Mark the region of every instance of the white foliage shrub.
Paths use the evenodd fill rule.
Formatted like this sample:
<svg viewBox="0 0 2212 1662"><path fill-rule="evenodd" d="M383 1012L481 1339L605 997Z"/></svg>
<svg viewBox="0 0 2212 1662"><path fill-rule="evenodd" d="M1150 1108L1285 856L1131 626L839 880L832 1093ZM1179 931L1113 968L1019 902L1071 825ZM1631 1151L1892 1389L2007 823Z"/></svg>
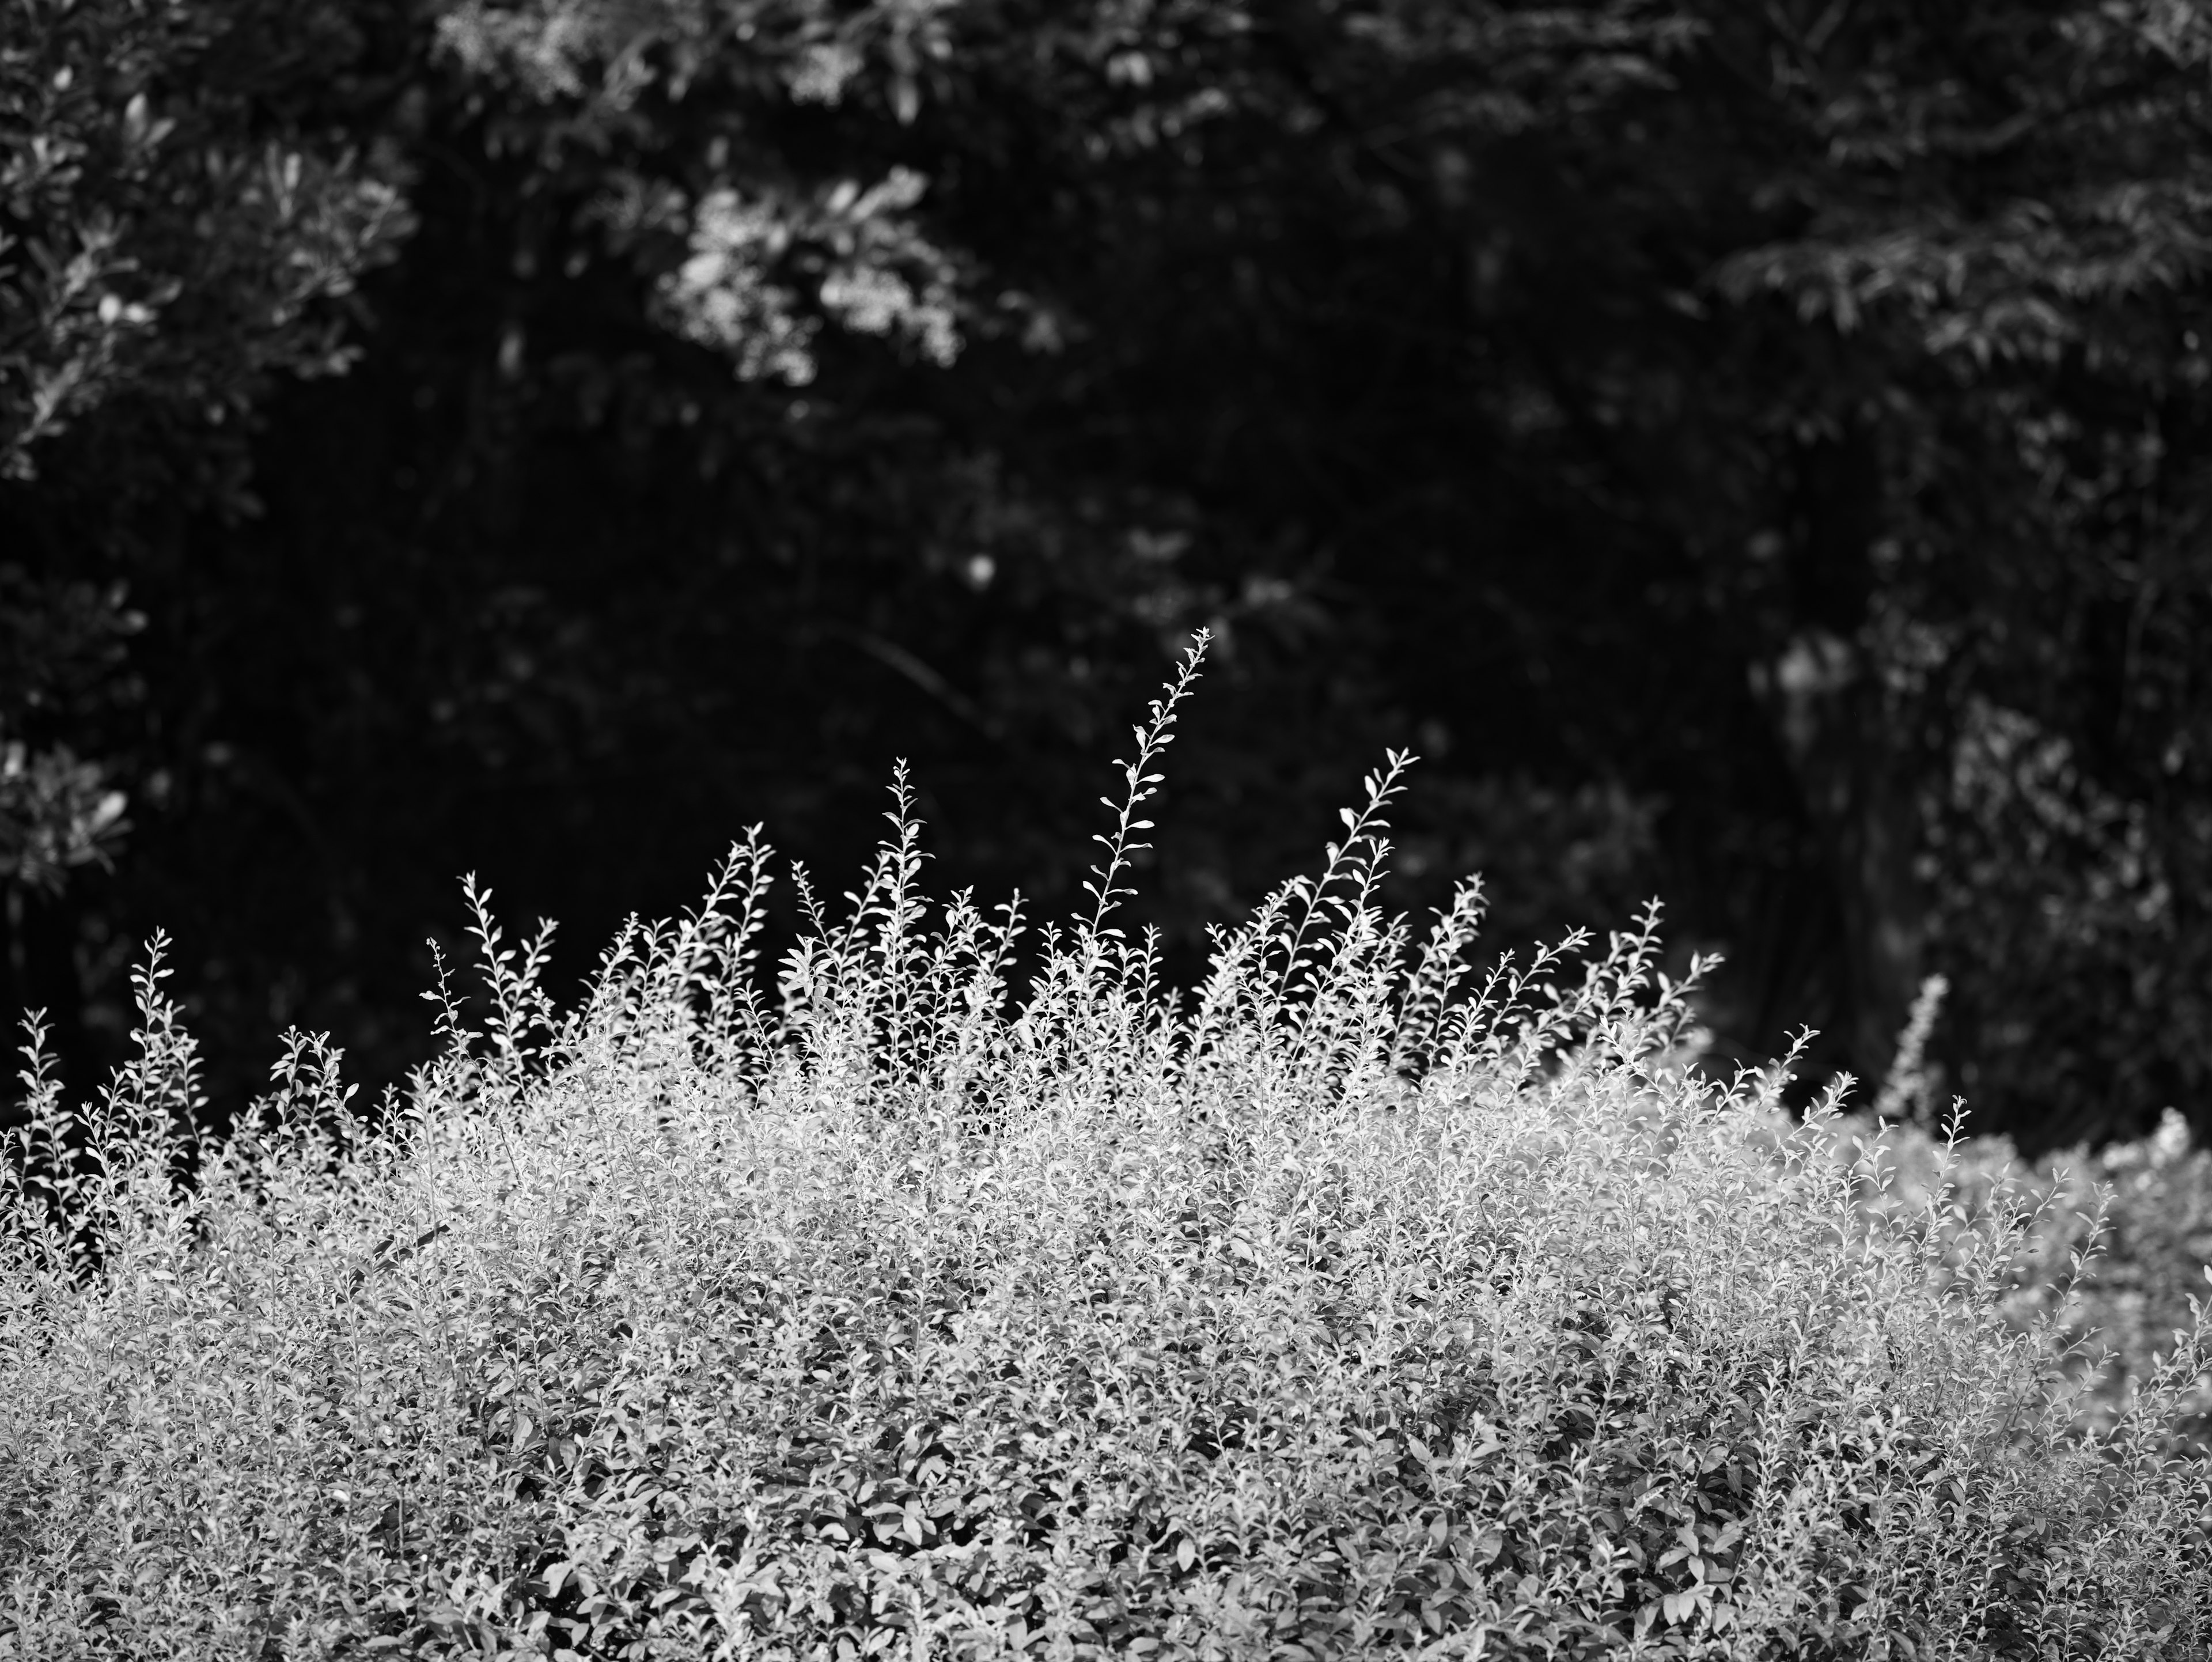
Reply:
<svg viewBox="0 0 2212 1662"><path fill-rule="evenodd" d="M1651 917L1570 977L1565 952L1474 977L1477 886L1418 938L1374 904L1395 758L1314 879L1291 883L1216 945L1209 977L1188 998L1161 984L1152 946L1114 922L1194 654L1140 732L1086 919L1045 932L1018 986L1019 913L922 898L923 852L902 785L892 839L842 912L803 892L812 925L767 992L755 961L769 872L757 837L739 844L699 912L622 934L579 1008L559 1012L541 987L545 944L507 945L473 886L492 1019L476 1032L445 993L445 1049L387 1123L362 1124L327 1044L295 1038L252 1123L203 1148L189 1139L194 1062L152 965L139 982L143 1057L82 1115L64 1106L33 1037L0 1277L0 1657L63 1658L1905 1657L2203 1658L2212 1633L2212 1488L2166 1428L2203 1355L2198 1330L2106 1430L2082 1430L2053 1320L2007 1318L2027 1218L1997 1188L1967 1209L1940 1168L1917 1208L1866 1205L1882 1155L1841 1157L1835 1101L1793 1125L1777 1106L1787 1063L1718 1086L1679 1062L1685 989L1659 976Z"/></svg>

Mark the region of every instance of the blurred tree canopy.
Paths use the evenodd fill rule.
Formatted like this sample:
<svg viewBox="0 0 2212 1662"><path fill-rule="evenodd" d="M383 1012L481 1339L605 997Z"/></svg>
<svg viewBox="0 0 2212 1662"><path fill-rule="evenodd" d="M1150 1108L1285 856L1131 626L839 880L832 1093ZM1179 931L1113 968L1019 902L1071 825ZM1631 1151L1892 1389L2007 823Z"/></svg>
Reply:
<svg viewBox="0 0 2212 1662"><path fill-rule="evenodd" d="M1427 757L1401 821L1397 899L1425 906L1468 867L1488 873L1500 943L1622 920L1646 892L1667 898L1679 942L1729 954L1709 1007L1722 1055L1764 1056L1797 1023L1823 1030L1822 1064L1878 1080L1926 974L1953 986L1935 1049L1981 1127L2045 1143L2140 1133L2169 1102L2212 1132L2212 723L2206 414L2212 24L2184 0L1928 8L1892 0L0 0L0 854L8 1003L49 1006L87 1076L119 1036L123 963L156 922L177 933L221 1097L240 1098L286 1022L332 1029L379 1079L422 1054L427 936L454 933L462 869L588 941L628 911L684 905L722 842L750 821L835 878L867 846L892 757L912 758L945 879L1063 903L1085 862L1104 759L1192 627L1224 643L1175 764L1147 904L1185 969L1220 922L1306 861L1386 744Z"/></svg>

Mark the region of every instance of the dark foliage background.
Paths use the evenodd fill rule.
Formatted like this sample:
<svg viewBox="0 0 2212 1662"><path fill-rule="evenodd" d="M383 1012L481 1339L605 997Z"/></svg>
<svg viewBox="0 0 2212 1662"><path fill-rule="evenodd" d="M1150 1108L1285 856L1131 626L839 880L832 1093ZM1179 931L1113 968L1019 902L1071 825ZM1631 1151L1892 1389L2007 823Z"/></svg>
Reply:
<svg viewBox="0 0 2212 1662"><path fill-rule="evenodd" d="M1597 0L1547 6L1454 0L0 0L0 1005L46 1007L82 1090L122 1047L130 959L155 926L170 929L220 1117L246 1099L289 1024L332 1030L373 1083L426 1054L428 940L459 934L459 874L480 873L507 915L559 916L574 975L623 914L684 906L726 840L756 820L836 890L872 842L893 758L910 758L944 882L1069 903L1127 724L1195 626L1221 642L1172 770L1146 904L1184 971L1222 922L1310 860L1386 746L1425 757L1401 821L1397 900L1434 905L1463 869L1488 874L1500 947L1668 901L1675 943L1729 954L1708 1005L1720 1055L1766 1056L1801 1022L1822 1030L1819 1065L1879 1080L1925 975L1953 988L1934 1045L1948 1084L2027 1147L2142 1133L2168 1103L2212 1132L2207 414L2208 24L2181 0L1927 7L1893 0Z"/></svg>

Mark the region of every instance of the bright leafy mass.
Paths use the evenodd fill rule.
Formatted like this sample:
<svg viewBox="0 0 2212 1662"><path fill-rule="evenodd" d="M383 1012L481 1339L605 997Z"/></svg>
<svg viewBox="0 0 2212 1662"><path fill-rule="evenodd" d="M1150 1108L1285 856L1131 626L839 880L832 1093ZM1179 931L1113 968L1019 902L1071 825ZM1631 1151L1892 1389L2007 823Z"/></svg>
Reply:
<svg viewBox="0 0 2212 1662"><path fill-rule="evenodd" d="M753 972L768 856L740 843L699 911L621 934L581 1007L558 1012L541 987L542 944L508 945L473 892L492 1020L473 1031L441 981L447 1043L384 1135L362 1125L329 1047L296 1036L258 1114L226 1141L182 1146L173 1129L197 1066L155 964L139 976L141 1055L88 1114L71 1115L39 1068L0 1284L0 1655L27 1657L966 1658L2199 1658L2212 1638L2212 1468L2175 1433L2209 1358L2202 1318L2101 1418L2069 1378L2053 1317L2008 1319L2024 1217L2003 1184L1966 1193L1947 1149L1923 1204L1897 1203L1888 1148L1846 1147L1832 1099L1797 1123L1779 1109L1786 1062L1718 1088L1682 1066L1683 990L1658 976L1650 928L1616 936L1577 980L1559 957L1474 977L1474 886L1418 942L1373 904L1395 768L1375 776L1321 878L1292 881L1218 942L1200 1000L1182 1005L1117 920L1172 702L1154 705L1085 919L1050 935L1041 977L1018 995L1006 974L1019 914L924 900L910 794L850 910L819 916L765 997Z"/></svg>

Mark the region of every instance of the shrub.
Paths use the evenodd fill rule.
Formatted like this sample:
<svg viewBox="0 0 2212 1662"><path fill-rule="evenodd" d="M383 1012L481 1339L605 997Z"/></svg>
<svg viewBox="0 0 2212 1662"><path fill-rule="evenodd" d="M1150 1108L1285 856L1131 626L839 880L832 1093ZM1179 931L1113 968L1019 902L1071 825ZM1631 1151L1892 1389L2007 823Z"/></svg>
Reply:
<svg viewBox="0 0 2212 1662"><path fill-rule="evenodd" d="M1372 903L1401 759L1374 778L1321 878L1289 884L1217 947L1206 984L1182 999L1112 920L1192 661L1140 734L1087 920L1042 932L1040 971L1016 995L1017 908L927 907L902 778L890 841L840 918L803 892L813 925L764 996L754 974L768 854L744 841L696 915L623 932L579 1008L557 1013L540 986L544 942L509 945L471 885L492 1017L475 1032L441 983L447 1047L381 1129L356 1120L330 1047L295 1038L252 1121L221 1142L190 1144L193 1057L152 962L138 979L143 1056L84 1114L61 1106L33 1038L0 1336L0 1653L21 1657L2202 1657L2212 1632L2212 1489L2165 1431L2200 1332L2104 1431L2081 1432L2051 1317L2019 1329L2004 1306L2027 1216L1998 1189L1971 1216L1941 1176L1916 1216L1863 1205L1870 1163L1840 1160L1833 1099L1794 1126L1778 1110L1786 1063L1720 1087L1678 1063L1684 989L1657 973L1652 916L1569 978L1563 954L1471 979L1480 890L1471 882L1419 947Z"/></svg>
<svg viewBox="0 0 2212 1662"><path fill-rule="evenodd" d="M2024 1330L2050 1322L2070 1369L2086 1386L2075 1404L2085 1427L2107 1432L2125 1410L2129 1395L2154 1377L2194 1319L2193 1308L2212 1260L2212 1149L2190 1148L2187 1123L2172 1108L2154 1135L2094 1151L2075 1148L2022 1168L2007 1137L1978 1138L1951 1154L1946 1141L1912 1123L1878 1126L1865 1114L1845 1116L1838 1150L1880 1147L1862 1172L1863 1204L1890 1215L1927 1214L1934 1189L1948 1182L1954 1206L1975 1215L1999 1196L2033 1220L2020 1244L2007 1306L2012 1320ZM2201 1447L2212 1444L2212 1374L2199 1374L2180 1395L2178 1432Z"/></svg>

